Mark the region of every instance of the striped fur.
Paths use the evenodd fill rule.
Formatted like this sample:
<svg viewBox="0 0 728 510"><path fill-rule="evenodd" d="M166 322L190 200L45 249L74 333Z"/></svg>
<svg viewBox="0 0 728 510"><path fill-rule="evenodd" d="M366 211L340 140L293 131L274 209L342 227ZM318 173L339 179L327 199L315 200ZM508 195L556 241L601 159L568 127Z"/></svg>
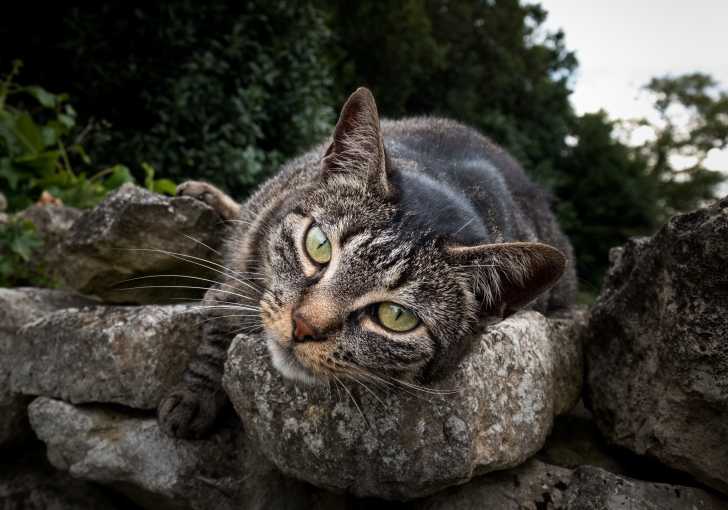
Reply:
<svg viewBox="0 0 728 510"><path fill-rule="evenodd" d="M227 349L234 332L242 328L266 341L274 364L286 377L307 383L353 378L366 383L425 382L451 369L468 347L480 324L506 316L522 306L532 306L545 311L570 305L576 288L570 247L551 214L545 194L529 181L514 159L474 130L446 119L422 118L380 122L372 95L365 89L358 89L346 103L331 141L288 163L243 204L226 245L225 264L229 271L220 285L207 292L206 304L230 302L260 310L258 318L227 318L225 308L212 308L197 358L190 365L181 384L159 405L160 426L172 436L198 437L207 431L224 402L220 381ZM414 311L422 324L405 334L388 331L373 318L372 306L383 301L393 301ZM325 232L333 246L332 260L320 268L307 259L303 239L313 222ZM294 312L321 332L315 341L295 342L292 337ZM248 274L260 275L261 281L245 281ZM207 202L230 204L220 196Z"/></svg>

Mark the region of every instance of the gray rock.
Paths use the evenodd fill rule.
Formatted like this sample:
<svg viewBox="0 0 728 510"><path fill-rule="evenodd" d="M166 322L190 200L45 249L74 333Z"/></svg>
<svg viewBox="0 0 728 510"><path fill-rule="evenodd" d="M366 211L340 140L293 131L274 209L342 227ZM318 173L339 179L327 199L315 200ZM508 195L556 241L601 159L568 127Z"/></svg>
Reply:
<svg viewBox="0 0 728 510"><path fill-rule="evenodd" d="M728 197L710 207L675 217L652 238L635 240L612 252L612 263L601 293L592 309L585 349L587 362L587 399L600 430L612 443L655 458L674 468L686 471L710 486L728 493L728 271L728 201Z"/></svg>
<svg viewBox="0 0 728 510"><path fill-rule="evenodd" d="M18 331L23 325L59 309L71 306L77 306L91 303L91 301L80 296L59 290L27 288L18 288L14 289L0 288L0 448L18 443L25 439L30 431L27 421L26 407L30 400L27 396L13 392L10 388L10 376L13 365L11 360L21 347Z"/></svg>
<svg viewBox="0 0 728 510"><path fill-rule="evenodd" d="M420 510L630 510L725 510L728 506L728 501L700 489L678 485L664 484L638 480L616 475L597 467L585 466L572 470L557 467L534 460L530 460L522 466L506 471L488 474L460 487L449 489L429 498L412 502L411 507Z"/></svg>
<svg viewBox="0 0 728 510"><path fill-rule="evenodd" d="M153 417L100 407L78 407L61 401L40 397L29 406L30 421L38 437L47 444L48 459L55 467L83 480L98 482L119 490L145 508L170 509L301 510L311 508L339 508L340 499L291 480L284 479L258 451L254 446L244 441L238 418L233 416L219 427L213 436L205 440L191 441L171 439L160 431Z"/></svg>
<svg viewBox="0 0 728 510"><path fill-rule="evenodd" d="M117 494L110 494L96 485L76 480L66 474L55 471L42 460L33 456L23 455L23 459L12 465L0 465L0 509L5 510L87 510L91 509L132 510L127 501L121 502Z"/></svg>
<svg viewBox="0 0 728 510"><path fill-rule="evenodd" d="M115 403L139 409L154 409L165 392L178 382L185 367L200 341L202 317L196 306L187 305L148 305L139 307L117 306L89 306L81 308L70 308L50 313L20 329L16 347L7 360L11 369L10 386L14 393L57 397L74 403L103 402Z"/></svg>
<svg viewBox="0 0 728 510"><path fill-rule="evenodd" d="M124 288L147 286L180 286L207 287L211 283L201 280L176 277L157 278L158 275L181 275L215 280L219 270L220 256L214 251L219 248L225 226L213 209L202 202L189 197L165 197L129 184L109 194L105 200L95 208L84 213L74 224L60 250L59 275L64 284L85 294L95 295L114 303L153 303L168 302L175 297L196 298L205 292L199 289L167 288L120 290ZM131 278L153 275L154 278L120 283Z"/></svg>
<svg viewBox="0 0 728 510"><path fill-rule="evenodd" d="M620 510L629 509L652 510L727 510L728 501L698 488L636 480L615 475L600 468L589 466L576 468L566 491L562 496L562 508L569 510Z"/></svg>
<svg viewBox="0 0 728 510"><path fill-rule="evenodd" d="M65 240L72 225L83 214L80 209L58 205L34 205L14 215L14 217L32 222L36 229L36 233L43 243L43 248L35 251L31 263L37 267L37 272L49 277L51 282L59 281L58 271L63 265L63 261L60 255L60 245Z"/></svg>
<svg viewBox="0 0 728 510"><path fill-rule="evenodd" d="M224 379L225 386L252 442L285 474L330 490L391 499L408 499L428 495L449 486L464 483L476 475L519 465L541 448L557 414L565 412L579 399L581 376L581 347L578 339L580 320L547 319L535 312L522 312L492 327L452 373L427 392L405 387L404 391L386 392L382 387L352 384L345 390L336 386L303 388L282 379L270 363L263 341L239 334L230 348Z"/></svg>
<svg viewBox="0 0 728 510"><path fill-rule="evenodd" d="M571 479L572 470L550 465L531 459L524 464L509 470L491 473L477 478L464 485L446 490L428 498L411 502L410 506L419 510L542 510L561 508L564 499L564 491Z"/></svg>

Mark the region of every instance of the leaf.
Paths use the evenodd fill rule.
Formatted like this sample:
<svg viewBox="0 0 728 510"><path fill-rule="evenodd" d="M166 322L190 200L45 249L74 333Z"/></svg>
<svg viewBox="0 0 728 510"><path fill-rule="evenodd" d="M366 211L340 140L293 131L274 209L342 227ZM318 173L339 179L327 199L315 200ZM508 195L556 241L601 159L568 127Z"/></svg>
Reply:
<svg viewBox="0 0 728 510"><path fill-rule="evenodd" d="M28 93L38 100L41 105L47 108L54 108L58 102L56 95L50 93L44 89L40 87L36 86L30 86L23 89Z"/></svg>
<svg viewBox="0 0 728 510"><path fill-rule="evenodd" d="M69 129L71 129L75 124L75 119L73 116L66 114L59 114L58 117L58 121L64 126Z"/></svg>
<svg viewBox="0 0 728 510"><path fill-rule="evenodd" d="M115 165L110 175L103 182L104 189L108 191L115 189L124 184L129 182L133 183L134 179L127 167L123 165Z"/></svg>
<svg viewBox="0 0 728 510"><path fill-rule="evenodd" d="M145 187L151 191L153 191L155 170L151 165L145 162L141 162L141 166L145 173Z"/></svg>
<svg viewBox="0 0 728 510"><path fill-rule="evenodd" d="M159 179L154 181L154 188L152 191L163 194L174 196L176 192L177 185L172 181L168 179Z"/></svg>
<svg viewBox="0 0 728 510"><path fill-rule="evenodd" d="M15 133L21 141L24 147L29 151L36 153L40 152L44 149L43 138L39 126L34 122L30 115L26 113L22 113L17 118L15 124Z"/></svg>

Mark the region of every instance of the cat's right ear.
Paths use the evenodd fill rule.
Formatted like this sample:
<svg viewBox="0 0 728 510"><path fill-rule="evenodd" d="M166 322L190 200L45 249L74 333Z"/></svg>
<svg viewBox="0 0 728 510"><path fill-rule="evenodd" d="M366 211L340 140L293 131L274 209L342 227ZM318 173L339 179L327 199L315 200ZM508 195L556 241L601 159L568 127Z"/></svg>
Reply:
<svg viewBox="0 0 728 510"><path fill-rule="evenodd" d="M447 246L446 251L450 264L472 274L473 290L481 303L482 313L487 316L506 317L532 301L557 282L565 270L567 259L558 249L545 244L533 242L512 242L508 243L485 244L474 246Z"/></svg>
<svg viewBox="0 0 728 510"><path fill-rule="evenodd" d="M381 191L388 195L391 191L387 173L386 157L377 108L373 95L367 88L360 87L350 96L344 105L335 128L332 141L326 152L322 162L324 174L343 174L365 179L370 186L375 186Z"/></svg>

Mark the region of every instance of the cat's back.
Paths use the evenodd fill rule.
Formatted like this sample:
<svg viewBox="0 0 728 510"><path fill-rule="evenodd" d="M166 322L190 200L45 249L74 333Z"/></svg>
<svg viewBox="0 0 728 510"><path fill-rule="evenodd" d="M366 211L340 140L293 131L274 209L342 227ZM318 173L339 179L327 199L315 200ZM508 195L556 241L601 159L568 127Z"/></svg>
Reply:
<svg viewBox="0 0 728 510"><path fill-rule="evenodd" d="M410 173L410 177L403 187L405 194L417 195L421 193L425 181L440 189L443 198L447 195L461 198L461 206L469 207L484 223L489 235L481 241L495 242L517 240L537 240L542 237L534 224L538 216L550 216L546 196L525 174L520 166L508 153L474 129L452 120L433 117L417 117L395 121L384 121L381 126L388 154L399 172ZM409 202L424 201L412 195ZM428 197L424 202L433 202L433 197ZM439 208L425 207L431 211Z"/></svg>

